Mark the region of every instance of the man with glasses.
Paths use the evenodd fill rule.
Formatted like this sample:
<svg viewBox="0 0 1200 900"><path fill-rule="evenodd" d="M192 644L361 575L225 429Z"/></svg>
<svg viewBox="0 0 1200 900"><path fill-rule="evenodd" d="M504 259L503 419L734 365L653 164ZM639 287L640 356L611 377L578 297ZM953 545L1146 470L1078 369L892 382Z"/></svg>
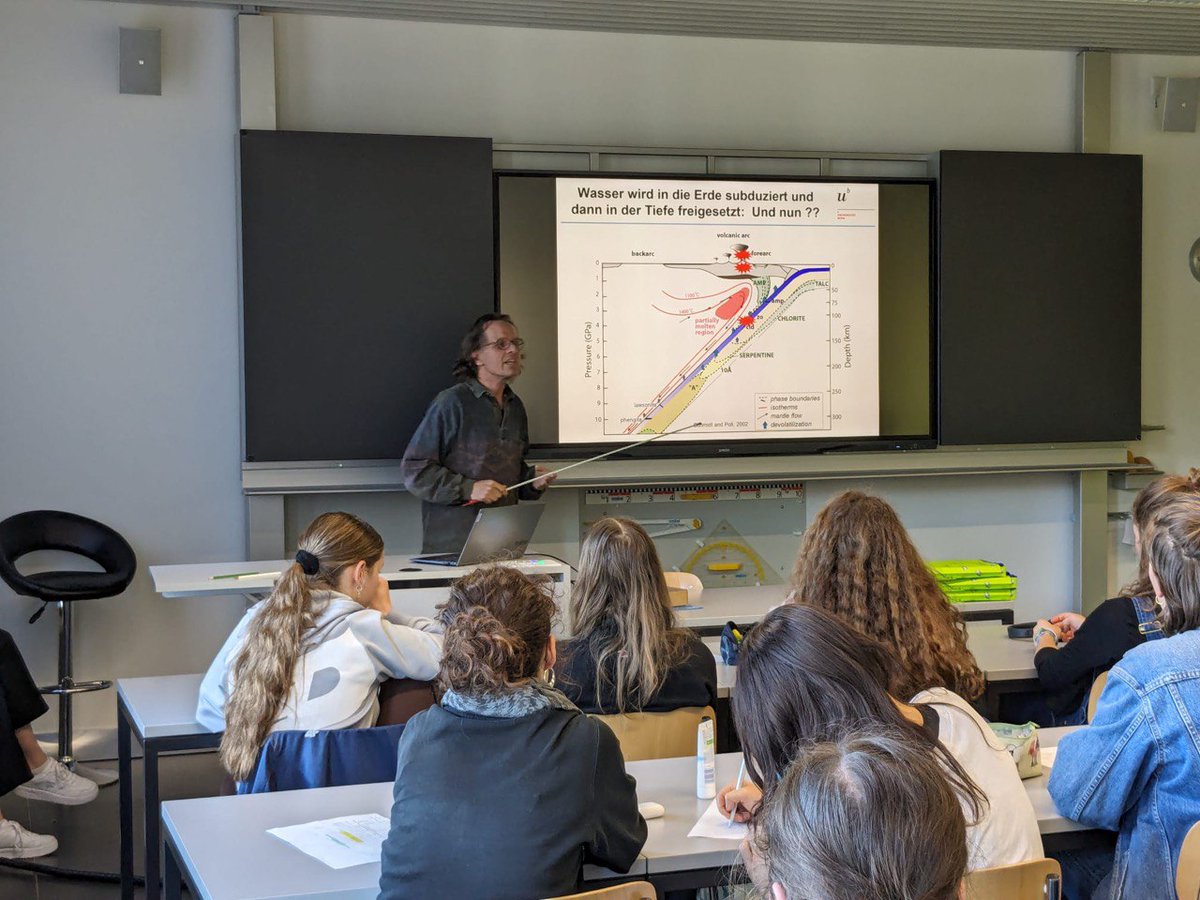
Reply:
<svg viewBox="0 0 1200 900"><path fill-rule="evenodd" d="M510 494L507 487L540 474L523 460L529 445L527 416L523 403L508 384L521 373L524 343L508 315L489 313L478 318L462 341L461 354L453 370L458 383L436 395L404 453L402 468L407 489L422 500L423 553L460 552L470 531L478 504L505 505L538 498L555 476L546 475Z"/></svg>

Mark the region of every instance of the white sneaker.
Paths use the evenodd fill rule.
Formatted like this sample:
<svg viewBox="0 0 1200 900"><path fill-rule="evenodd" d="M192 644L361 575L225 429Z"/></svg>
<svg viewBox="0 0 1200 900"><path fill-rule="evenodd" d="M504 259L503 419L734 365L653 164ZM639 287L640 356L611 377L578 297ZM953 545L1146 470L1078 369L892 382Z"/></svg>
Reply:
<svg viewBox="0 0 1200 900"><path fill-rule="evenodd" d="M52 854L58 849L56 837L29 832L18 823L8 819L0 819L0 858L27 858L40 857Z"/></svg>
<svg viewBox="0 0 1200 900"><path fill-rule="evenodd" d="M81 805L89 802L97 796L98 788L95 783L73 772L56 759L48 758L46 763L33 773L32 779L15 788L16 794L27 799L40 800L63 805Z"/></svg>

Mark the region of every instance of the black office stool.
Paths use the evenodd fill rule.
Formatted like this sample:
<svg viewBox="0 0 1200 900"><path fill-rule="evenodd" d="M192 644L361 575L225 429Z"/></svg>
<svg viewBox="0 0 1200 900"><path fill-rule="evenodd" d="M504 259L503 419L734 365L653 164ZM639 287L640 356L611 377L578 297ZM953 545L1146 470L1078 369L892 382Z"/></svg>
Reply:
<svg viewBox="0 0 1200 900"><path fill-rule="evenodd" d="M59 695L59 722L58 755L64 764L73 766L71 714L71 698L73 694L105 689L111 686L111 681L76 682L72 676L72 605L74 601L110 597L123 593L136 573L136 557L130 545L119 533L102 523L68 512L43 510L20 513L0 522L0 576L17 594L42 599L43 605L30 619L31 624L37 620L50 602L59 602L60 612L59 682L39 689L42 693ZM40 550L66 551L83 556L104 567L105 572L53 571L23 576L15 567L17 560L29 553Z"/></svg>

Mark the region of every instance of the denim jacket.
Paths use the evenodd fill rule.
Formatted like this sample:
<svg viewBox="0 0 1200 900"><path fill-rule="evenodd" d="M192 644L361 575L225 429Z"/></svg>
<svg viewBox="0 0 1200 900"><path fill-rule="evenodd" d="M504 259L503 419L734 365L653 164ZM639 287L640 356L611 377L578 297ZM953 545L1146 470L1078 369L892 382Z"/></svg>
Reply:
<svg viewBox="0 0 1200 900"><path fill-rule="evenodd" d="M1119 831L1110 899L1175 900L1175 872L1183 839L1200 814L1200 629L1134 647L1112 668L1092 724L1062 738L1049 780L1049 790L1061 814L1090 826Z"/></svg>

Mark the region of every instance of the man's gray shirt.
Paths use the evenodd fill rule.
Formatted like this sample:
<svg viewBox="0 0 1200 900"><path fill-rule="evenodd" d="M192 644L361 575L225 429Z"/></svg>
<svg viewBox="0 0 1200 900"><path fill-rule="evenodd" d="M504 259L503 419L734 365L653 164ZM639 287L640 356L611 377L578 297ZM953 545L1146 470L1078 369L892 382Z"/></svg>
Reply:
<svg viewBox="0 0 1200 900"><path fill-rule="evenodd" d="M458 552L463 548L479 506L466 506L475 481L491 479L507 486L534 477L534 469L523 461L529 446L527 414L519 397L506 384L502 408L491 393L473 378L440 392L433 400L404 453L402 469L407 490L422 500L423 553ZM528 485L490 505L513 505L519 499L534 500L542 494Z"/></svg>

